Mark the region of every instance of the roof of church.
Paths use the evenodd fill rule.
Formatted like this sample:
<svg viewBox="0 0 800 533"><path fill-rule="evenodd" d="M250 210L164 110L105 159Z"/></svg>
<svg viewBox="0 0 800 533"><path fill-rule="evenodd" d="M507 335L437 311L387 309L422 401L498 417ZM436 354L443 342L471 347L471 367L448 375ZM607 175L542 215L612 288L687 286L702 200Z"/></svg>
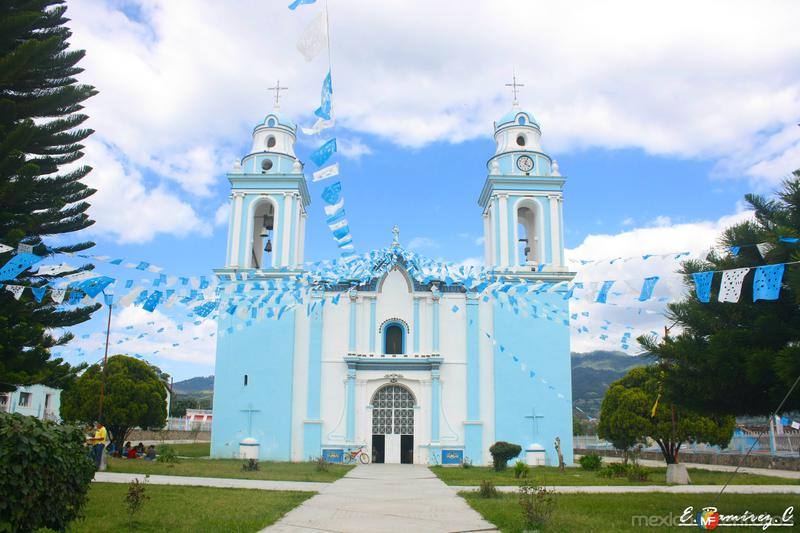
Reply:
<svg viewBox="0 0 800 533"><path fill-rule="evenodd" d="M415 282L421 285L426 285L432 282L441 282L448 287L454 285L470 287L480 284L484 275L482 267L459 266L435 261L398 246L380 249L356 256L348 260L325 261L318 264L319 268L310 271L313 281L327 285L333 285L345 283L352 285L366 285L383 276L398 266L402 267Z"/></svg>
<svg viewBox="0 0 800 533"><path fill-rule="evenodd" d="M279 124L288 127L292 129L296 129L296 124L286 117L280 114L276 111L272 111L266 115L263 124L267 124L267 122L270 116L276 117Z"/></svg>
<svg viewBox="0 0 800 533"><path fill-rule="evenodd" d="M498 119L495 123L495 129L505 124L515 122L517 119L518 115L523 114L527 117L528 122L535 127L540 128L540 126L533 114L518 107L519 106L514 106L511 110Z"/></svg>

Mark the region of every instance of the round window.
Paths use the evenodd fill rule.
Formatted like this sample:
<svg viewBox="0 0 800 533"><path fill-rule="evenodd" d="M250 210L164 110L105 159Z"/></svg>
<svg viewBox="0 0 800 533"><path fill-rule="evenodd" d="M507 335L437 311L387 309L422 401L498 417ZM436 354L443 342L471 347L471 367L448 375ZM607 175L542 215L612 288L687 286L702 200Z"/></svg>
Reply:
<svg viewBox="0 0 800 533"><path fill-rule="evenodd" d="M267 148L271 148L275 147L276 143L276 141L275 137L271 136L270 135L267 139L266 144Z"/></svg>
<svg viewBox="0 0 800 533"><path fill-rule="evenodd" d="M268 159L266 159L262 161L262 170L266 172L270 170L273 166L273 162Z"/></svg>
<svg viewBox="0 0 800 533"><path fill-rule="evenodd" d="M516 139L516 143L520 146L524 147L526 143L525 136L523 135L518 135Z"/></svg>
<svg viewBox="0 0 800 533"><path fill-rule="evenodd" d="M275 125L275 120L274 118L270 118L267 123L268 126L270 127L274 127Z"/></svg>

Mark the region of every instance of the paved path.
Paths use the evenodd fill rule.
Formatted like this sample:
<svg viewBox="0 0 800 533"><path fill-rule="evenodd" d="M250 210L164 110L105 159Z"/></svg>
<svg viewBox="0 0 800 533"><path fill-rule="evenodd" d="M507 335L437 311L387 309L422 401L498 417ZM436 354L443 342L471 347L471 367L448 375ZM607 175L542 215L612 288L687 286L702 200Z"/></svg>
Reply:
<svg viewBox="0 0 800 533"><path fill-rule="evenodd" d="M349 533L400 532L405 533L428 532L444 532L497 531L494 525L486 521L449 487L423 465L404 465L372 464L358 466L342 478L324 488L318 494L291 511L278 522L262 531L273 533L345 532Z"/></svg>
<svg viewBox="0 0 800 533"><path fill-rule="evenodd" d="M627 493L655 493L653 492L684 494L709 493L719 493L723 485L703 485L641 486L548 486L547 488L559 493L583 493L604 494ZM725 489L725 493L750 494L762 494L789 493L800 494L800 485L730 485ZM496 486L497 490L503 492L517 492L518 487L512 486ZM450 487L456 491L461 490L478 490L473 486L466 487Z"/></svg>
<svg viewBox="0 0 800 533"><path fill-rule="evenodd" d="M178 485L212 487L233 488L243 488L265 490L307 491L318 492L330 486L332 483L288 481L258 480L223 478L197 477L161 475L149 475L148 483L156 485ZM95 472L94 482L129 483L135 479L143 482L146 474Z"/></svg>

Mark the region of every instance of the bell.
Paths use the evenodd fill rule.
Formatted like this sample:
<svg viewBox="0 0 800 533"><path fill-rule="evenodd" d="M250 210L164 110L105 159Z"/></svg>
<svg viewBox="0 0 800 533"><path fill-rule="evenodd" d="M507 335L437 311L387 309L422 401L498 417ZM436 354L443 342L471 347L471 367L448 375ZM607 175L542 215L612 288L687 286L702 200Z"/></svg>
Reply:
<svg viewBox="0 0 800 533"><path fill-rule="evenodd" d="M267 252L271 252L272 250L272 245L271 240L267 240L266 246L265 247L265 251Z"/></svg>

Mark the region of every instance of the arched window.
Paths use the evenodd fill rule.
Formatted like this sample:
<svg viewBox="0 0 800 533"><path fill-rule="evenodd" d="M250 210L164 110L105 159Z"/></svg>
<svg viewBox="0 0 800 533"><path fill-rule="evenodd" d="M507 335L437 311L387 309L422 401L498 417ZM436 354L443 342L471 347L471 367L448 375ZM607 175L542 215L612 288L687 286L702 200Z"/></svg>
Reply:
<svg viewBox="0 0 800 533"><path fill-rule="evenodd" d="M518 231L520 264L524 265L528 263L537 264L542 262L539 256L539 243L538 230L536 216L536 209L533 203L526 202L517 208Z"/></svg>
<svg viewBox="0 0 800 533"><path fill-rule="evenodd" d="M415 400L413 394L403 386L397 385L387 385L377 390L372 399L372 433L382 435L393 434L414 435L414 412Z"/></svg>
<svg viewBox="0 0 800 533"><path fill-rule="evenodd" d="M270 118L267 123L268 127L274 127L276 123L276 122L274 118Z"/></svg>
<svg viewBox="0 0 800 533"><path fill-rule="evenodd" d="M276 145L276 139L275 137L270 135L267 139L266 143L266 147L269 149L270 148L274 148Z"/></svg>
<svg viewBox="0 0 800 533"><path fill-rule="evenodd" d="M253 221L253 227L252 246L250 256L248 259L250 266L257 269L268 268L272 266L271 260L273 248L275 244L274 240L275 236L275 209L272 201L262 201L255 209Z"/></svg>
<svg viewBox="0 0 800 533"><path fill-rule="evenodd" d="M526 144L526 140L524 135L520 134L519 134L516 139L516 142L518 146L524 147Z"/></svg>
<svg viewBox="0 0 800 533"><path fill-rule="evenodd" d="M404 332L402 327L397 324L391 324L386 327L384 333L385 343L384 341L385 350L385 354L404 354Z"/></svg>
<svg viewBox="0 0 800 533"><path fill-rule="evenodd" d="M524 116L520 116L518 119L518 124L520 125L524 125L526 124L526 120Z"/></svg>

